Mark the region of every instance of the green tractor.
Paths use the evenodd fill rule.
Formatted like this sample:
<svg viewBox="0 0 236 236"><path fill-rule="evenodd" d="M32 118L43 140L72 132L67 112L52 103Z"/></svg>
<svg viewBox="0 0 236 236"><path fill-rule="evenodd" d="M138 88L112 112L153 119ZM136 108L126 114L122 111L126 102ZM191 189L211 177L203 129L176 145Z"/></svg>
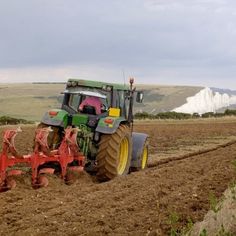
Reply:
<svg viewBox="0 0 236 236"><path fill-rule="evenodd" d="M134 80L130 78L130 86L118 84L76 79L69 79L67 83L65 91L63 93L63 100L61 109L53 109L47 112L42 119L39 127L43 127L50 126L53 130L48 137L48 144L51 149L56 149L60 144L63 138L65 128L69 126L78 127L78 131L77 142L80 150L86 158L85 170L96 174L98 180L103 181L109 180L121 175L125 175L132 171L136 171L146 168L148 159L148 135L146 134L133 132L133 111L134 97L136 97L136 102L141 103L143 99L143 95L142 91L136 91L133 85ZM81 109L81 104L89 97L93 97L100 101L101 107L98 113L97 108L92 104L86 104Z"/></svg>

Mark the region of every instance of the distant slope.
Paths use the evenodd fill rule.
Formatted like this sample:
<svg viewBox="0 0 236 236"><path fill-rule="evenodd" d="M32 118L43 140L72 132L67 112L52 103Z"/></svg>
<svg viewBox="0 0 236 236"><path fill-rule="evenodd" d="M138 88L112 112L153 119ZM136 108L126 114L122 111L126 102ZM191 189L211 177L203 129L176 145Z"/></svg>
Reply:
<svg viewBox="0 0 236 236"><path fill-rule="evenodd" d="M143 104L136 104L135 111L144 111L146 112L155 114L159 112L164 112L169 111L185 103L186 103L186 98L190 96L192 96L199 92L203 87L180 86L169 86L147 85L149 86L143 85L139 85L138 84L137 89L143 89L144 91L144 95L145 95Z"/></svg>
<svg viewBox="0 0 236 236"><path fill-rule="evenodd" d="M30 83L26 84L0 84L0 116L5 116L5 115L13 117L39 121L46 111L52 108L59 108L62 101L62 96L60 93L65 89L65 84L57 83L35 83L33 84ZM169 86L147 85L137 85L137 89L143 89L145 95L143 104L139 104L135 103L135 112L140 111L144 111L155 114L159 112L168 111L180 106L186 102L186 98L194 95L202 89L202 87L178 86Z"/></svg>
<svg viewBox="0 0 236 236"><path fill-rule="evenodd" d="M62 96L59 94L64 90L65 84L34 84L28 83L26 84L0 84L0 116L9 116L17 118L22 118L28 120L34 120L39 121L44 113L45 112L50 109L60 107L61 100Z"/></svg>

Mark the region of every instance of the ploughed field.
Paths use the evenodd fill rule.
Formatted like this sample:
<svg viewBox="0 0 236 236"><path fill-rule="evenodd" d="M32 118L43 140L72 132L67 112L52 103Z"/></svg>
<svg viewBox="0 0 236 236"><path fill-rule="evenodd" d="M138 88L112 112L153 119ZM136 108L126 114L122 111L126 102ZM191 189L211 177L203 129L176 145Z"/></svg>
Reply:
<svg viewBox="0 0 236 236"><path fill-rule="evenodd" d="M30 175L21 176L17 177L17 187L10 191L0 194L0 235L128 235L156 235L168 235L172 226L170 222L170 217L177 214L179 219L175 227L183 227L190 218L194 222L202 220L210 207L209 198L210 194L220 197L236 174L232 161L236 159L236 119L225 119L215 120L177 121L153 121L137 122L133 129L138 132L145 132L149 134L150 152L149 168L143 171L132 173L105 183L97 183L94 178L86 173L81 173L74 184L69 186L61 182L60 178L53 176L49 176L49 187L33 190L30 185ZM32 149L35 126L22 126L23 133L16 137L16 146L20 153L27 153ZM0 134L7 127L2 127Z"/></svg>

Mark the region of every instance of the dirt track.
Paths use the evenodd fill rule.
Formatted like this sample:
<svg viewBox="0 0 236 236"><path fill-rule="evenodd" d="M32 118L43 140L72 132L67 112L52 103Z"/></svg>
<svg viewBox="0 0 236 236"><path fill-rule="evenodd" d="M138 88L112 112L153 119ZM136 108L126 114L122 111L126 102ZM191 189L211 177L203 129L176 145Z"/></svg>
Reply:
<svg viewBox="0 0 236 236"><path fill-rule="evenodd" d="M68 186L64 185L58 178L50 176L50 186L35 191L31 189L29 176L18 177L18 186L14 190L0 194L0 213L1 217L0 230L0 235L113 235L145 235L158 229L159 235L167 235L171 227L169 221L169 216L175 212L181 217L177 226L183 226L190 217L194 222L202 219L209 208L210 191L219 197L227 187L232 178L236 177L232 162L236 156L236 143L204 154L193 156L189 158L160 165L102 184L98 184L86 173L82 174L75 184ZM162 158L181 155L201 149L218 145L220 143L227 142L236 136L236 122L224 120L224 122L175 124L156 123L141 125L136 125L135 130L148 132L150 136L150 151L152 156L151 163L156 162L158 152ZM32 127L23 127L24 131L23 138L18 137L16 141L21 152L25 152L32 143Z"/></svg>

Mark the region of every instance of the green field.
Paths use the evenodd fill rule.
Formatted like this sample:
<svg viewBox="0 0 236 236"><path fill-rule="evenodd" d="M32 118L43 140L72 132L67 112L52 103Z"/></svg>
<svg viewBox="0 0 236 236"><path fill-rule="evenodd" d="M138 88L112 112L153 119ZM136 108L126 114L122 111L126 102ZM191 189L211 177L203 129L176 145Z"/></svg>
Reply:
<svg viewBox="0 0 236 236"><path fill-rule="evenodd" d="M45 111L49 110L48 109L60 107L59 97L61 96L60 94L64 89L65 84L10 84L6 85L0 85L0 116L8 116L27 119L28 120L33 120L37 121L40 120Z"/></svg>
<svg viewBox="0 0 236 236"><path fill-rule="evenodd" d="M61 103L62 97L61 93L65 88L65 84L49 83L40 83L38 84L27 83L23 84L0 84L0 116L9 116L17 118L21 118L29 120L39 121L43 115L46 111L52 108L59 108ZM186 101L186 97L192 96L202 89L201 87L175 86L142 85L138 85L136 89L140 89L144 90L145 98L143 104L135 104L135 111L145 111L151 113L151 112L155 113L163 111L167 111L173 109L178 106L182 105Z"/></svg>

